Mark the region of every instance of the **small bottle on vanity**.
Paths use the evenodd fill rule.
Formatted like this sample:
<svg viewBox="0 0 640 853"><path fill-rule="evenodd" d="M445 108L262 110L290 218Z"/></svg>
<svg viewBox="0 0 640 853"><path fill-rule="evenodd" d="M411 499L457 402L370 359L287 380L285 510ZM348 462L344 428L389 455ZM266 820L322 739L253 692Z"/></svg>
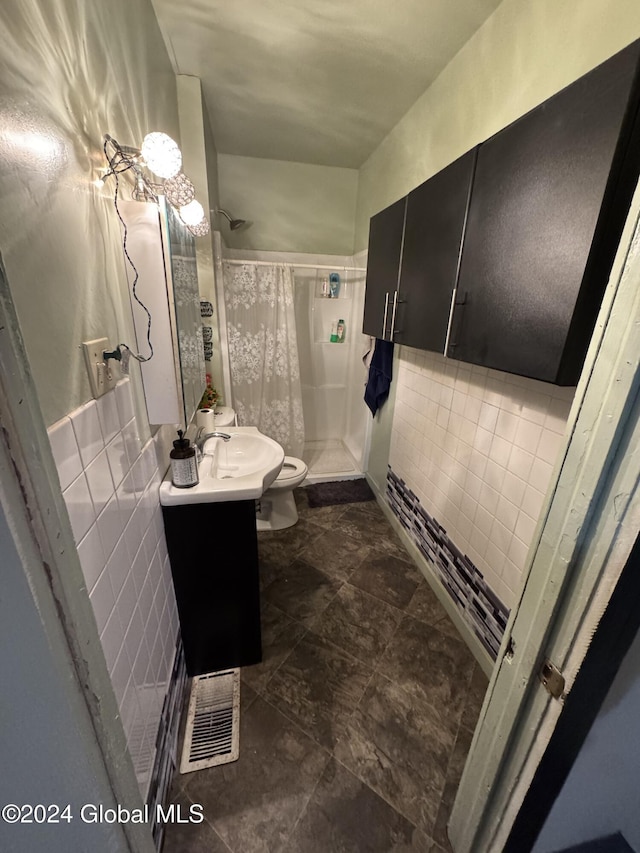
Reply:
<svg viewBox="0 0 640 853"><path fill-rule="evenodd" d="M198 484L199 480L196 453L195 448L190 443L189 439L185 438L182 430L178 430L178 434L179 438L173 442L173 449L170 453L171 467L171 477L173 485L178 488L189 488Z"/></svg>

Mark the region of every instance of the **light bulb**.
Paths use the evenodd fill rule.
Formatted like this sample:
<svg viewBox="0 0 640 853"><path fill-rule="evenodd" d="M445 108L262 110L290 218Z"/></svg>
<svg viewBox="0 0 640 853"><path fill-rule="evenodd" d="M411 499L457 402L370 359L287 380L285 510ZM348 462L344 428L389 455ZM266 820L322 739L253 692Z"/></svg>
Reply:
<svg viewBox="0 0 640 853"><path fill-rule="evenodd" d="M178 144L166 134L159 132L153 132L146 135L142 144L141 153L148 167L158 176L165 179L173 178L179 173L182 163L182 157Z"/></svg>
<svg viewBox="0 0 640 853"><path fill-rule="evenodd" d="M195 199L188 204L180 207L179 212L182 221L188 226L194 226L200 223L205 218L203 206Z"/></svg>
<svg viewBox="0 0 640 853"><path fill-rule="evenodd" d="M185 206L191 202L195 197L195 189L191 181L181 171L175 176L165 181L164 186L165 195L170 204L178 208Z"/></svg>

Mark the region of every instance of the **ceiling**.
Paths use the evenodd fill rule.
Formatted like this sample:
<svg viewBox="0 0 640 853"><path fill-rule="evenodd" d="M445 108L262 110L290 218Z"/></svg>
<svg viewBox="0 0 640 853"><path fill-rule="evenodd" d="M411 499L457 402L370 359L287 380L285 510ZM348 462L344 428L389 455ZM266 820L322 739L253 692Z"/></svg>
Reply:
<svg viewBox="0 0 640 853"><path fill-rule="evenodd" d="M152 0L176 73L200 77L218 153L345 167L358 168L476 30L499 4L501 0L177 0Z"/></svg>

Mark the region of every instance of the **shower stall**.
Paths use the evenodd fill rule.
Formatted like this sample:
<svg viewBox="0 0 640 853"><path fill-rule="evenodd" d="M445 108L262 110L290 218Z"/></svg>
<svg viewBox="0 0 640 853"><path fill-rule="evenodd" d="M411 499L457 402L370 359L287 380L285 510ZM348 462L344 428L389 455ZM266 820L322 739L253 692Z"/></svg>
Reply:
<svg viewBox="0 0 640 853"><path fill-rule="evenodd" d="M288 255L279 253L235 250L218 254L216 260L217 301L220 314L220 337L226 396L232 400L228 354L229 341L223 293L224 283L222 262L234 264L285 265L293 272L295 324L298 351L305 439L302 457L308 468L307 483L352 479L362 476L367 466L372 418L363 398L368 372L364 359L373 342L362 333L366 271L343 256L334 266L335 257ZM339 276L339 290L331 295L327 280ZM341 340L331 340L339 320L343 322Z"/></svg>
<svg viewBox="0 0 640 853"><path fill-rule="evenodd" d="M362 360L370 347L370 339L361 333L364 306L365 270L360 268L294 265L294 299L305 431L304 460L308 467L308 483L359 477L366 468L371 418L363 399L367 370ZM340 278L336 296L329 282L336 274Z"/></svg>

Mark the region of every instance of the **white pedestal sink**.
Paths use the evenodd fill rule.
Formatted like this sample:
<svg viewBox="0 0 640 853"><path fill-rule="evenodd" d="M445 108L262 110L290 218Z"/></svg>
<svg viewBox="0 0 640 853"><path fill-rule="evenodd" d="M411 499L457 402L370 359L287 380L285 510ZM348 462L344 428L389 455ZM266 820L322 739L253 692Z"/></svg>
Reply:
<svg viewBox="0 0 640 853"><path fill-rule="evenodd" d="M247 500L260 498L280 472L284 459L284 450L279 444L259 431L256 427L229 427L222 430L230 439L211 437L205 441L198 469L200 481L198 485L188 488L177 488L171 483L170 476L160 485L160 503L165 506Z"/></svg>

